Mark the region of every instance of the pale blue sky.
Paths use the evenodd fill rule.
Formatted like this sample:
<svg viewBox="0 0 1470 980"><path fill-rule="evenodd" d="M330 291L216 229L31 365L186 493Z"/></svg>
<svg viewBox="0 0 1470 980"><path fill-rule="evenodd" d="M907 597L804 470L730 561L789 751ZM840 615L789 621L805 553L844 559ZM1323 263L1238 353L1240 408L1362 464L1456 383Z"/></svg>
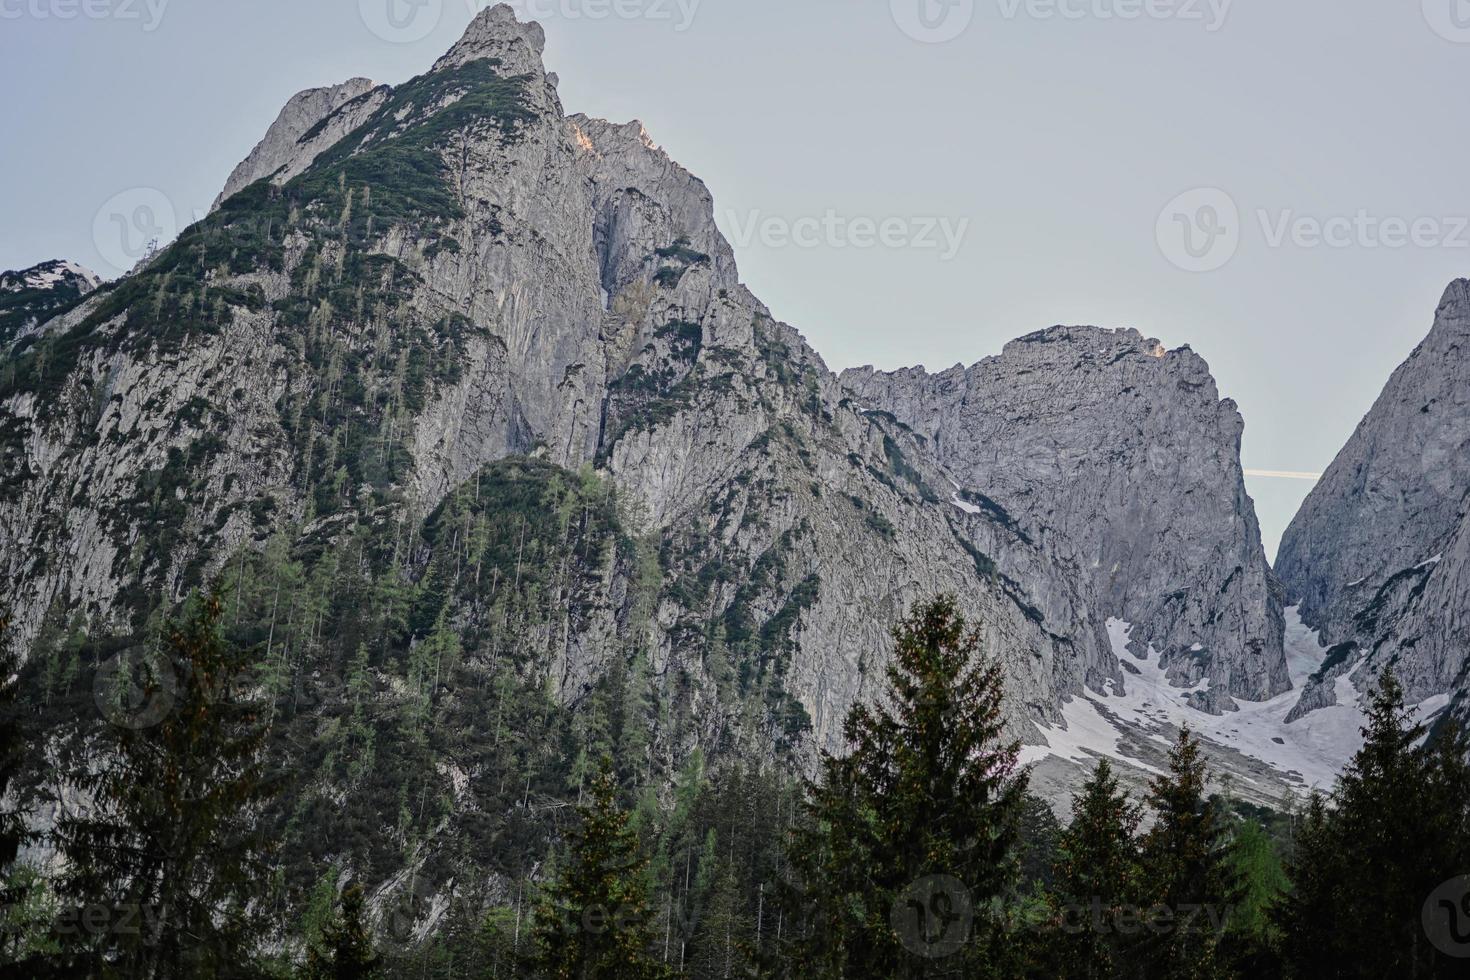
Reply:
<svg viewBox="0 0 1470 980"><path fill-rule="evenodd" d="M724 229L765 228L736 247L744 278L778 315L800 328L835 369L856 364L949 366L996 352L1007 339L1059 322L1132 327L1203 354L1248 421L1244 456L1248 468L1319 472L1334 455L1393 369L1427 331L1443 286L1470 271L1467 84L1470 80L1470 2L1462 0L670 0L522 0L548 31L547 58L568 111L644 121L654 138L711 186ZM106 272L118 249L93 227L110 200L166 202L182 218L207 205L293 92L359 75L395 83L423 70L456 38L479 5L469 0L254 0L0 0L0 269L66 256ZM1179 251L1185 229L1165 206L1192 188L1223 189L1240 220L1216 207L1224 243L1195 261ZM1270 551L1310 483L1251 478ZM829 213L843 222L900 218L888 243L855 248L861 232L821 231L810 246L782 243L782 228L814 229ZM928 217L960 235L956 252L912 246ZM1185 198L1200 248L1210 242L1200 205L1222 202L1215 194ZM955 34L941 44L919 41L918 3L927 4L929 36ZM391 1L408 42L383 40ZM1313 224L1332 220L1338 246L1316 242ZM1384 247L1417 219L1416 242ZM1283 221L1311 219L1274 245ZM1214 265L1214 271L1188 272L1173 263Z"/></svg>

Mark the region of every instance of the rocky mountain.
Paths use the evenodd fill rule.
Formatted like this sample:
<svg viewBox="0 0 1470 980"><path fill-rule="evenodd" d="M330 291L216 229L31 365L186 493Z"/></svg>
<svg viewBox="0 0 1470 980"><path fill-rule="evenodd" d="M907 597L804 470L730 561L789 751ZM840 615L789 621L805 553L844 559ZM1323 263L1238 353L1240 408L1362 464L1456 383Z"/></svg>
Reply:
<svg viewBox="0 0 1470 980"><path fill-rule="evenodd" d="M1285 586L1300 600L1303 619L1319 630L1332 647L1328 661L1307 685L1297 709L1298 715L1337 701L1337 678L1349 676L1359 691L1369 686L1384 666L1393 665L1411 701L1424 703L1422 712L1433 713L1455 699L1457 713L1466 714L1470 674L1470 529L1467 523L1467 494L1470 490L1470 281L1452 283L1441 299L1430 334L1392 375L1382 393L1308 498L1285 534L1276 568Z"/></svg>
<svg viewBox="0 0 1470 980"><path fill-rule="evenodd" d="M231 179L214 210L143 266L13 335L0 358L0 558L31 695L54 727L54 752L97 720L141 724L90 683L158 650L167 614L199 587L224 583L229 635L257 652L284 768L304 776L273 818L292 856L291 887L309 887L314 866L345 853L381 897L413 889L424 920L472 866L491 890L533 875L567 786L581 785L588 757L611 746L636 785L667 784L695 749L810 761L816 748L841 746L843 714L875 689L890 643L888 627L915 599L950 591L1006 670L1012 729L1041 751L1079 732L1070 711L1097 696L1170 690L1210 713L1286 691L1281 611L1238 466L1241 421L1198 357L1125 333L1062 327L1026 338L967 371L836 374L740 283L732 250L714 225L711 192L658 147L641 126L566 115L541 59L544 34L502 6L485 11L432 70L391 89L359 80L298 95Z"/></svg>
<svg viewBox="0 0 1470 980"><path fill-rule="evenodd" d="M43 322L51 319L73 306L101 284L100 277L84 267L68 261L52 260L25 270L0 273L0 349L33 331Z"/></svg>
<svg viewBox="0 0 1470 980"><path fill-rule="evenodd" d="M740 636L739 669L769 684L771 709L824 745L836 740L844 711L863 692L893 616L924 593L956 591L1010 667L1017 724L1056 717L1065 696L1119 675L1099 619L1069 576L1008 520L954 506L918 438L883 413L860 410L814 352L739 284L731 250L715 228L709 191L656 147L641 127L566 116L541 64L542 32L501 7L486 12L432 71L390 91L354 84L297 98L231 183L260 175L144 267L11 349L0 384L10 424L0 539L21 644L44 634L47 616L82 619L98 630L141 631L159 599L171 604L274 531L340 540L361 524L420 523L489 464L530 455L569 472L592 466L621 494L631 532L656 543L660 564L655 623L630 624L622 611L562 632L556 667L564 700L574 701L603 670L611 635L649 646L655 670L707 674L711 630ZM328 149L315 143L353 127Z"/></svg>
<svg viewBox="0 0 1470 980"><path fill-rule="evenodd" d="M1220 399L1206 363L1187 347L1172 351L1132 330L1057 327L1014 340L997 356L930 376L921 368L894 372L848 371L841 378L867 406L887 411L921 435L956 486L954 498L1010 521L1089 589L1091 606L1099 615L1129 622L1132 650L1156 649L1171 681L1186 689L1209 685L1192 696L1192 704L1212 712L1235 709L1234 698L1265 701L1288 688L1280 596L1264 554L1252 503L1245 490L1239 454L1243 422L1233 401Z"/></svg>

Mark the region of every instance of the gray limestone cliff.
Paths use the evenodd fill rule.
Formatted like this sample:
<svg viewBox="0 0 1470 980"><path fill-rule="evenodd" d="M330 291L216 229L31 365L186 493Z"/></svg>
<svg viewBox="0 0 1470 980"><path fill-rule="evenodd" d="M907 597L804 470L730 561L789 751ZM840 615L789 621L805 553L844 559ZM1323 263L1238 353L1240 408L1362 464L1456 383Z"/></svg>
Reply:
<svg viewBox="0 0 1470 980"><path fill-rule="evenodd" d="M0 400L12 420L0 507L0 562L13 583L17 640L27 643L53 614L121 630L145 614L140 596L179 600L242 547L257 548L283 527L339 539L356 527L413 526L494 461L527 455L570 470L593 467L616 487L639 536L660 543L659 594L651 623L629 621L610 601L577 629L556 635L551 670L567 703L583 697L621 641L648 644L657 677L692 677L710 730L745 713L710 673L711 643L725 645L745 676L772 677L771 716L821 746L839 746L843 714L879 683L890 623L922 596L951 591L1007 669L1012 724L1025 736L1032 721L1057 721L1062 699L1121 675L1088 591L1009 520L955 505L922 437L888 415L855 405L822 359L739 283L732 250L715 227L710 191L654 144L642 126L563 115L554 80L541 68L542 31L500 6L484 12L433 70L392 90L357 87L297 99L228 186L217 209L141 270L45 327L19 355Z"/></svg>
<svg viewBox="0 0 1470 980"><path fill-rule="evenodd" d="M1085 585L1095 614L1132 622L1134 642L1160 650L1172 680L1184 687L1210 682L1195 700L1204 710L1229 710L1235 697L1261 701L1288 689L1280 596L1262 549L1253 503L1245 492L1239 454L1243 422L1233 402L1220 399L1205 361L1187 348L1170 351L1133 331L1060 326L1015 340L998 356L932 375L919 368L893 372L845 371L841 379L864 405L891 413L918 433L954 482L957 498L1004 518Z"/></svg>
<svg viewBox="0 0 1470 980"><path fill-rule="evenodd" d="M1412 702L1449 694L1463 713L1470 680L1470 529L1467 525L1467 494L1470 490L1470 282L1461 279L1449 285L1439 305L1431 331L1390 378L1381 394L1303 505L1283 538L1276 571L1301 607L1303 618L1334 645L1334 670L1305 690L1300 711L1332 703L1331 679L1351 667L1358 689L1364 689L1384 666L1392 664Z"/></svg>
<svg viewBox="0 0 1470 980"><path fill-rule="evenodd" d="M217 208L221 202L257 180L272 178L282 183L304 171L320 154L365 121L380 106L386 90L363 78L355 78L339 85L305 90L290 99L261 141L230 175L212 208Z"/></svg>

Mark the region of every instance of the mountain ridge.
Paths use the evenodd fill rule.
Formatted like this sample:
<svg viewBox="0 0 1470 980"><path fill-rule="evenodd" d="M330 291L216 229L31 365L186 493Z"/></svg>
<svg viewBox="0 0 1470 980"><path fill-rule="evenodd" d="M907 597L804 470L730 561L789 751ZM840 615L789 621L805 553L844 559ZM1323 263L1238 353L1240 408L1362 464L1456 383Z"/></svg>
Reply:
<svg viewBox="0 0 1470 980"><path fill-rule="evenodd" d="M155 591L168 603L285 533L309 552L392 526L395 574L423 588L431 564L410 546L432 515L511 460L531 460L537 481L577 483L587 471L618 494L622 533L644 543L611 566L565 561L599 584L563 622L531 615L528 642L564 705L581 704L630 649L645 657L659 698L692 699L706 720L655 737L658 767L692 748L750 743L752 727L773 746L840 747L842 715L870 692L889 642L884 625L922 595L952 591L1007 671L1012 727L1029 745L1044 746L1078 696L1123 690L1152 643L1163 647L1171 679L1193 708L1219 713L1284 690L1280 603L1239 473L1239 415L1189 348L1168 351L1134 331L1060 327L1034 332L950 379L957 383L985 364L1049 378L1028 396L1050 416L1077 414L1056 392L1087 391L1095 404L1126 396L1147 408L1064 430L1084 440L1048 456L1047 491L1028 504L994 467L946 454L975 434L883 400L877 372L833 374L816 351L740 283L733 250L715 226L710 189L658 148L642 126L566 115L540 59L545 34L501 6L485 12L431 71L390 89L364 81L297 96L230 181L244 184L158 256L13 349L0 395L19 423L7 440L9 496L0 505L0 551L18 588L20 643L46 636L56 618L79 618L95 630L147 628ZM1124 497L1159 480L1155 501L1206 496L1219 519L1209 536L1161 524L1145 535ZM1077 456L1119 470L1112 494L1122 509L1096 511L1057 489ZM1147 568L1161 546L1184 554L1144 586L1098 569ZM1108 623L1131 615L1133 647L1115 651ZM1003 452L1026 476L1028 429ZM449 620L478 615L458 596L442 607ZM1180 441L1161 453L1148 439L1177 427ZM1172 414L1163 402L1184 392L1194 408ZM422 625L403 638L411 649L425 638ZM1169 507L1203 525L1198 507ZM1257 792L1283 792L1267 772ZM1188 554L1195 537L1216 543Z"/></svg>

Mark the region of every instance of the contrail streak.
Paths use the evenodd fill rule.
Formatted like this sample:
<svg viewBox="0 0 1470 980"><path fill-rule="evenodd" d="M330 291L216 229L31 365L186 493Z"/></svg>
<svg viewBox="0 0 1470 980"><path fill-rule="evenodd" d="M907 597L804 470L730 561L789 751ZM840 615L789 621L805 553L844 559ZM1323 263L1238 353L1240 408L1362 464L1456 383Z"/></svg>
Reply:
<svg viewBox="0 0 1470 980"><path fill-rule="evenodd" d="M1324 475L1320 473L1250 469L1244 469L1244 475L1254 477L1300 480L1316 482Z"/></svg>

